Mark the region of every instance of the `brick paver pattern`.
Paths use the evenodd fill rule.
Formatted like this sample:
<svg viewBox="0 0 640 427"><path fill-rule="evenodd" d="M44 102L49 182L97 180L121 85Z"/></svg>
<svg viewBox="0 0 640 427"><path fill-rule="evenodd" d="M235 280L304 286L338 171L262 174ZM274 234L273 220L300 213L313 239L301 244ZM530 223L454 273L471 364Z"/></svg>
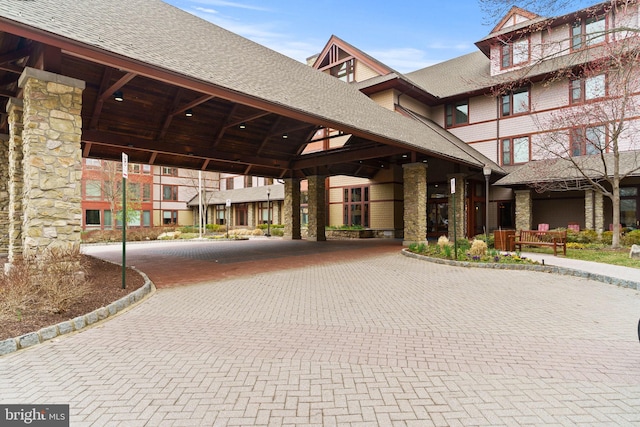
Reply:
<svg viewBox="0 0 640 427"><path fill-rule="evenodd" d="M405 257L397 252L362 258L163 289L142 304L95 328L0 358L0 403L68 403L71 407L71 426L282 426L405 426L640 425L640 346L637 335L640 298L639 292L578 278L533 272L464 268L437 265Z"/></svg>

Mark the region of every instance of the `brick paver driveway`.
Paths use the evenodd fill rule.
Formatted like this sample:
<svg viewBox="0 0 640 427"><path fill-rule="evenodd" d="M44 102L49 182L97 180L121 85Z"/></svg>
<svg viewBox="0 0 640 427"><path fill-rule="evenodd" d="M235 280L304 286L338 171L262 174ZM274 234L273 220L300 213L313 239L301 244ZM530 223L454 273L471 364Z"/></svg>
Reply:
<svg viewBox="0 0 640 427"><path fill-rule="evenodd" d="M391 426L504 425L640 425L640 349L636 329L640 306L639 293L583 279L542 273L465 268L436 265L402 256L396 248L359 256L338 255L339 260L224 279L185 286L163 288L143 304L95 328L0 358L0 403L70 403L73 426L290 425ZM176 270L196 260L211 266L204 245L194 250L184 244ZM307 243L324 251L329 243ZM166 250L181 251L171 244ZM256 248L247 244L247 254Z"/></svg>

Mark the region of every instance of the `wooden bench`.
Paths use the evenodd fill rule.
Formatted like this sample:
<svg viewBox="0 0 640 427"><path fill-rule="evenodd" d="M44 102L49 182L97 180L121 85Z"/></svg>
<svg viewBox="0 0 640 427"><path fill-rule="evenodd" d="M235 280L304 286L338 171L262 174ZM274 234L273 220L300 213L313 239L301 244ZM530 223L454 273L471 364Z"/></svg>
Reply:
<svg viewBox="0 0 640 427"><path fill-rule="evenodd" d="M547 247L545 246L553 247L554 255L557 255L558 248L561 247L565 256L566 256L567 231L549 231L527 230L520 230L515 237L514 245L515 249L521 251L523 246L538 246Z"/></svg>

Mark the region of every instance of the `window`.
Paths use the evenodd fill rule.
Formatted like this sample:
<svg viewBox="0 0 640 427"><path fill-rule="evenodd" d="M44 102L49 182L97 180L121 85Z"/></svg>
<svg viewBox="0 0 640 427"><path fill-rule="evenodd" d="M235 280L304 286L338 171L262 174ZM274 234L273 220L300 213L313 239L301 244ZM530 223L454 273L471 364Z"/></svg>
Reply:
<svg viewBox="0 0 640 427"><path fill-rule="evenodd" d="M528 162L530 157L530 143L528 135L523 137L508 138L502 140L502 165L508 165Z"/></svg>
<svg viewBox="0 0 640 427"><path fill-rule="evenodd" d="M151 165L145 164L146 165L142 165L142 173L145 174L149 175L151 172Z"/></svg>
<svg viewBox="0 0 640 427"><path fill-rule="evenodd" d="M260 202L258 205L258 211L259 219L260 223L265 224L269 223L267 222L272 222L273 218L272 208L271 203L265 202Z"/></svg>
<svg viewBox="0 0 640 427"><path fill-rule="evenodd" d="M101 160L97 159L93 159L87 158L85 160L85 164L87 167L96 168L100 168L101 166Z"/></svg>
<svg viewBox="0 0 640 427"><path fill-rule="evenodd" d="M151 225L151 212L148 210L146 210L142 212L142 226L146 227L150 227Z"/></svg>
<svg viewBox="0 0 640 427"><path fill-rule="evenodd" d="M469 108L467 99L453 104L447 104L445 108L446 114L445 123L447 127L451 127L469 123L468 122Z"/></svg>
<svg viewBox="0 0 640 427"><path fill-rule="evenodd" d="M232 177L228 178L227 177L225 181L226 185L226 190L230 190L234 189L234 178Z"/></svg>
<svg viewBox="0 0 640 427"><path fill-rule="evenodd" d="M226 212L226 206L224 205L216 205L215 208L215 223L219 225L223 225L225 224Z"/></svg>
<svg viewBox="0 0 640 427"><path fill-rule="evenodd" d="M245 226L248 225L248 204L246 203L243 203L235 205L235 225L241 226Z"/></svg>
<svg viewBox="0 0 640 427"><path fill-rule="evenodd" d="M163 225L176 225L177 223L178 216L178 212L176 211L163 211Z"/></svg>
<svg viewBox="0 0 640 427"><path fill-rule="evenodd" d="M101 225L100 216L100 211L98 210L86 210L85 213L85 225L88 226L99 226Z"/></svg>
<svg viewBox="0 0 640 427"><path fill-rule="evenodd" d="M350 226L358 226L369 227L369 186L363 187L350 187L344 189L343 206L343 224Z"/></svg>
<svg viewBox="0 0 640 427"><path fill-rule="evenodd" d="M640 227L640 212L638 209L640 206L640 187L620 187L620 222L625 227Z"/></svg>
<svg viewBox="0 0 640 427"><path fill-rule="evenodd" d="M530 104L529 99L529 88L522 88L508 94L502 95L501 100L502 109L501 107L502 116L507 116L525 113L529 111Z"/></svg>
<svg viewBox="0 0 640 427"><path fill-rule="evenodd" d="M111 210L105 210L104 213L104 223L105 229L112 229L113 227L113 219L111 214Z"/></svg>
<svg viewBox="0 0 640 427"><path fill-rule="evenodd" d="M300 201L301 221L301 225L303 226L307 226L309 222L308 196L308 191L301 191L300 194Z"/></svg>
<svg viewBox="0 0 640 427"><path fill-rule="evenodd" d="M253 187L253 177L249 176L245 176L244 179L244 188L249 188Z"/></svg>
<svg viewBox="0 0 640 427"><path fill-rule="evenodd" d="M572 130L570 135L571 153L572 156L576 156L597 154L605 150L606 150L606 141L605 126L595 126L593 127L577 128Z"/></svg>
<svg viewBox="0 0 640 427"><path fill-rule="evenodd" d="M163 200L177 201L178 199L178 186L170 185L163 185Z"/></svg>
<svg viewBox="0 0 640 427"><path fill-rule="evenodd" d="M178 170L177 168L167 167L162 167L162 175L174 176L178 176Z"/></svg>
<svg viewBox="0 0 640 427"><path fill-rule="evenodd" d="M571 103L577 103L602 98L606 96L606 76L603 74L594 76L572 80L570 84L571 92Z"/></svg>
<svg viewBox="0 0 640 427"><path fill-rule="evenodd" d="M85 197L88 199L101 199L102 193L101 182L96 180L87 180L85 183Z"/></svg>
<svg viewBox="0 0 640 427"><path fill-rule="evenodd" d="M140 200L140 190L141 184L137 183L128 183L127 188L128 195L131 200L138 201Z"/></svg>
<svg viewBox="0 0 640 427"><path fill-rule="evenodd" d="M606 25L605 16L598 16L579 20L572 26L571 33L571 47L575 50L591 46L605 42Z"/></svg>
<svg viewBox="0 0 640 427"><path fill-rule="evenodd" d="M501 49L501 64L502 68L507 68L529 62L529 41L527 37L511 43L504 44Z"/></svg>
<svg viewBox="0 0 640 427"><path fill-rule="evenodd" d="M348 82L353 82L355 79L355 72L354 59L351 59L334 66L330 70L330 74L335 77L343 81Z"/></svg>
<svg viewBox="0 0 640 427"><path fill-rule="evenodd" d="M142 186L142 201L148 202L151 201L151 184L149 183L143 183Z"/></svg>

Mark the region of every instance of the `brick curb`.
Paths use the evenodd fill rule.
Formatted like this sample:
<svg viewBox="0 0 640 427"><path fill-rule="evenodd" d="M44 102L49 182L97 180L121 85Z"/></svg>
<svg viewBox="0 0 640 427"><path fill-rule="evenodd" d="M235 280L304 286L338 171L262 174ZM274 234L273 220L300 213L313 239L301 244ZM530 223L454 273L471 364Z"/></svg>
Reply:
<svg viewBox="0 0 640 427"><path fill-rule="evenodd" d="M99 308L87 314L43 328L38 331L25 334L21 336L0 341L0 356L11 353L43 343L56 337L78 331L114 316L120 312L141 302L156 291L155 285L151 281L146 274L132 267L132 268L145 279L145 284L138 289L104 307Z"/></svg>
<svg viewBox="0 0 640 427"><path fill-rule="evenodd" d="M477 263L473 262L449 260L430 257L414 253L406 249L402 249L402 254L406 256L439 264L464 267L487 268L498 269L534 271L579 277L593 280L621 287L630 288L636 290L640 290L640 282L587 272L580 270L557 266L526 264L509 264L487 263Z"/></svg>

